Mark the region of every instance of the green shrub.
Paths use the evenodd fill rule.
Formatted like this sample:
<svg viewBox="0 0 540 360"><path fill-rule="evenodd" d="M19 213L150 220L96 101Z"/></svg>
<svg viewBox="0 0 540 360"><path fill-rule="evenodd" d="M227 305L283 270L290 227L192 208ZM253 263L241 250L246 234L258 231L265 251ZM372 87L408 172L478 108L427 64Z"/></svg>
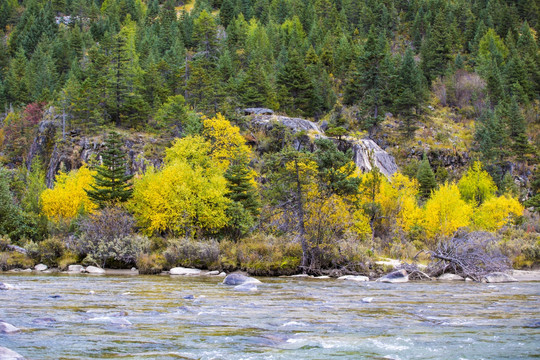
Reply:
<svg viewBox="0 0 540 360"><path fill-rule="evenodd" d="M31 268L35 265L35 261L24 254L17 252L0 252L0 270L5 271L16 268Z"/></svg>
<svg viewBox="0 0 540 360"><path fill-rule="evenodd" d="M65 251L65 246L63 242L58 238L54 237L45 240L39 243L38 245L39 261L49 266L58 266L58 261L63 255Z"/></svg>
<svg viewBox="0 0 540 360"><path fill-rule="evenodd" d="M135 265L137 257L141 254L146 253L150 250L150 241L147 237L139 235L128 235L111 239L110 238L94 239L91 241L87 241L84 232L78 240L78 248L83 249L87 256L85 259L87 263L94 263L102 267L109 263L113 264L114 267ZM114 264L115 260L118 263Z"/></svg>
<svg viewBox="0 0 540 360"><path fill-rule="evenodd" d="M195 267L205 269L214 269L219 267L220 246L216 240L195 240L188 238L179 238L177 239L170 239L166 251L164 252L164 256L168 264L172 267L178 266Z"/></svg>
<svg viewBox="0 0 540 360"><path fill-rule="evenodd" d="M236 253L236 260L240 269L254 275L284 275L297 273L301 262L302 252L300 244L285 237L276 237L259 233L242 240L235 244L231 243L226 245L230 247L235 246L235 249L222 247L222 256L228 261L234 261L232 253Z"/></svg>
<svg viewBox="0 0 540 360"><path fill-rule="evenodd" d="M142 254L137 258L136 263L138 269L140 274L158 274L162 272L165 265L166 265L166 261L164 256L160 254L154 254Z"/></svg>
<svg viewBox="0 0 540 360"><path fill-rule="evenodd" d="M11 243L11 241L9 237L4 235L5 236L0 236L0 252L7 251L8 249L8 245L12 244Z"/></svg>
<svg viewBox="0 0 540 360"><path fill-rule="evenodd" d="M63 255L58 260L58 265L59 269L63 270L67 270L68 266L70 265L79 263L79 257L73 252L69 251L65 251Z"/></svg>

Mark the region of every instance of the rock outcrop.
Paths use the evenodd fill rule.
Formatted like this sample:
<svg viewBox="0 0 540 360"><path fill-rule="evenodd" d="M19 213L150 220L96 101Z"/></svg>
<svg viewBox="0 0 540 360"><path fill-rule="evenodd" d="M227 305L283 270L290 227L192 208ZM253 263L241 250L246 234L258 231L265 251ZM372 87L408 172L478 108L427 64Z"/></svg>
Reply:
<svg viewBox="0 0 540 360"><path fill-rule="evenodd" d="M93 159L100 161L100 154L104 147L105 138L104 134L92 136L83 136L80 129L73 129L65 132L65 141L57 141L57 134L62 132L62 123L61 114L56 113L55 107L51 107L43 113L43 120L39 123L37 133L30 148L26 161L27 167L30 168L33 160L39 156L47 166L46 173L46 184L49 188L53 186L56 174L62 167L67 171L79 168L84 163L89 163ZM154 148L164 148L168 143L168 139L148 137L142 134L133 134L125 138L124 142L128 163L128 170L131 174L144 171L148 165L159 167L162 162L162 154ZM146 148L152 148L153 152L148 152Z"/></svg>
<svg viewBox="0 0 540 360"><path fill-rule="evenodd" d="M356 166L364 172L369 172L372 168L372 163L389 179L398 169L394 158L381 148L371 139L356 139L348 137L344 137L338 141L346 143L347 147L352 148L354 156L353 157ZM270 115L255 115L251 117L251 123L256 126L268 129L276 122L281 124L289 128L296 133L303 131L315 138L327 138L319 125L311 121L300 118L293 118L284 116Z"/></svg>

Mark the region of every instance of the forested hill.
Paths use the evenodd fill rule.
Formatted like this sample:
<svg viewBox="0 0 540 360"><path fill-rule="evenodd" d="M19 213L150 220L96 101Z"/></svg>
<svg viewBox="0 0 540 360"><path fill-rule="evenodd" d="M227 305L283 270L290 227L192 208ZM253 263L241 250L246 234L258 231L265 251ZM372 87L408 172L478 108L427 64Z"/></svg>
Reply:
<svg viewBox="0 0 540 360"><path fill-rule="evenodd" d="M355 172L332 168L348 162L342 139L369 137L395 157L402 179L392 183L411 187L414 211L428 211L422 206L437 197L455 197L457 180L476 176L476 196L460 188L462 198L477 210L492 194L518 200L533 213L540 208L540 174L537 164L540 142L540 77L539 26L540 6L538 0L201 0L188 1L138 0L2 0L0 7L0 161L9 171L9 202L41 219L44 230L48 221L84 215L84 205L68 216L45 211L41 187L30 189L34 180L41 185L40 174L47 168L52 178L61 167L71 162L73 170L82 164L71 156L68 148L86 151L94 140L96 135L117 130L127 144L140 146L141 153L165 160L165 172L143 174L148 164L141 157L133 188L151 186L151 176L165 176L167 167L180 166L171 160L176 152L194 161L209 155L221 177L227 175L229 197L246 186L263 197L262 205L251 205L253 220L241 230L229 229L227 236L265 228L256 218L272 207L271 185L280 181L278 174L265 172L279 152L283 157L276 168L292 170L289 160L296 164L298 192L289 194L296 202L295 214L276 227L277 233L291 231L292 219L312 193L301 193L300 172L318 168L319 189L325 201L348 196L346 213L363 218L365 234L386 239L383 246L390 246L392 237L410 240L436 238L425 223L432 215L405 219L401 230L388 236L388 220L404 209L402 202L391 215L385 213L378 174L350 184L341 175ZM318 123L334 141L301 147L312 152L285 153L286 144L310 135L303 132L291 135L277 125L268 131L252 129L240 109L265 106L280 115L304 118ZM194 225L170 225L178 219L146 219L157 234L186 234L198 237L214 234L238 213L227 198L219 205L228 209L215 224L204 225L198 213ZM135 200L130 210L142 229L144 211ZM234 160L226 144L242 148L243 158ZM365 187L362 201L349 191L360 183ZM446 235L472 221L455 222L443 231ZM56 183L67 188L69 174L61 173ZM475 228L497 230L506 222L501 220L494 226L479 225ZM342 238L344 229L322 236ZM38 145L44 150L35 162L33 156ZM499 204L483 215L487 220L495 208L511 207ZM294 231L305 235L303 220ZM91 179L86 166L78 175ZM98 165L94 156L88 164L92 170ZM255 150L252 155L245 147L246 140ZM186 148L201 150L200 158ZM305 160L309 165L303 170L297 167ZM63 160L53 164L51 154ZM483 189L478 176L487 179ZM34 190L34 200L24 198ZM340 208L335 203L326 210Z"/></svg>

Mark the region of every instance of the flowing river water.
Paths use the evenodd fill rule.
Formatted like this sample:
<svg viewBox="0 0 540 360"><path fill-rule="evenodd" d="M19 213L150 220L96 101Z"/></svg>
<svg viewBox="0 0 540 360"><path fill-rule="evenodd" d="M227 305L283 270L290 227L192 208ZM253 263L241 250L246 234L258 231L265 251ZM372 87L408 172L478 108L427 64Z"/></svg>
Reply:
<svg viewBox="0 0 540 360"><path fill-rule="evenodd" d="M49 275L0 273L0 282L16 285L16 290L0 291L0 319L22 329L16 334L0 334L0 345L16 351L28 359L288 359L521 359L540 358L540 282L529 282L494 284L470 283L413 282L401 284L369 283L330 279L280 278L262 278L257 291L242 292L221 284L222 278L210 277Z"/></svg>

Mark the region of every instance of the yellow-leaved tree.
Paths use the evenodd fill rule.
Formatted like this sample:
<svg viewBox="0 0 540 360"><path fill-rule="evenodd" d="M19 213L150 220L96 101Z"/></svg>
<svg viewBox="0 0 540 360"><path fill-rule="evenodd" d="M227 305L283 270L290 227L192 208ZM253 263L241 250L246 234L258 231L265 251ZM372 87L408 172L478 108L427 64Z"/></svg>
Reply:
<svg viewBox="0 0 540 360"><path fill-rule="evenodd" d="M61 172L57 175L55 184L53 188L45 190L41 195L41 200L43 213L51 220L56 223L68 222L74 219L78 214L93 212L97 207L89 198L85 190L88 190L93 183L96 172L91 170L84 164L80 169L71 171L70 173Z"/></svg>
<svg viewBox="0 0 540 360"><path fill-rule="evenodd" d="M469 226L473 209L471 206L460 197L460 192L457 185L453 183L445 183L432 193L425 205L424 212L423 225L429 242L432 246L438 239L438 237L446 237L451 235L459 228Z"/></svg>
<svg viewBox="0 0 540 360"><path fill-rule="evenodd" d="M521 216L523 214L524 208L517 199L515 199L507 195L504 195L499 197L493 197L486 201L476 209L473 215L473 221L474 227L480 230L495 231L499 229L506 224L510 220L515 217Z"/></svg>
<svg viewBox="0 0 540 360"><path fill-rule="evenodd" d="M233 125L220 114L218 113L216 117L203 119L203 136L211 145L210 155L219 165L222 169L227 169L232 161L236 160L249 158L251 151L249 147L246 144L245 138L241 135L238 127Z"/></svg>
<svg viewBox="0 0 540 360"><path fill-rule="evenodd" d="M381 207L383 226L390 228L396 224L401 231L406 233L410 231L413 226L419 224L422 218L422 211L418 206L416 199L419 191L419 185L417 180L408 178L407 176L397 172L392 177L389 182L383 177L377 198Z"/></svg>
<svg viewBox="0 0 540 360"><path fill-rule="evenodd" d="M133 197L130 205L138 224L147 235L166 232L176 235L186 235L195 236L200 232L215 232L227 225L228 219L225 211L230 202L226 195L228 191L224 171L210 155L211 144L199 136L189 136L181 139L177 139L167 152L163 168L158 171L150 170L141 178L135 181Z"/></svg>
<svg viewBox="0 0 540 360"><path fill-rule="evenodd" d="M491 176L484 170L483 170L481 162L475 161L463 176L458 183L458 187L462 198L470 204L474 206L478 206L493 197L497 191L497 187Z"/></svg>

